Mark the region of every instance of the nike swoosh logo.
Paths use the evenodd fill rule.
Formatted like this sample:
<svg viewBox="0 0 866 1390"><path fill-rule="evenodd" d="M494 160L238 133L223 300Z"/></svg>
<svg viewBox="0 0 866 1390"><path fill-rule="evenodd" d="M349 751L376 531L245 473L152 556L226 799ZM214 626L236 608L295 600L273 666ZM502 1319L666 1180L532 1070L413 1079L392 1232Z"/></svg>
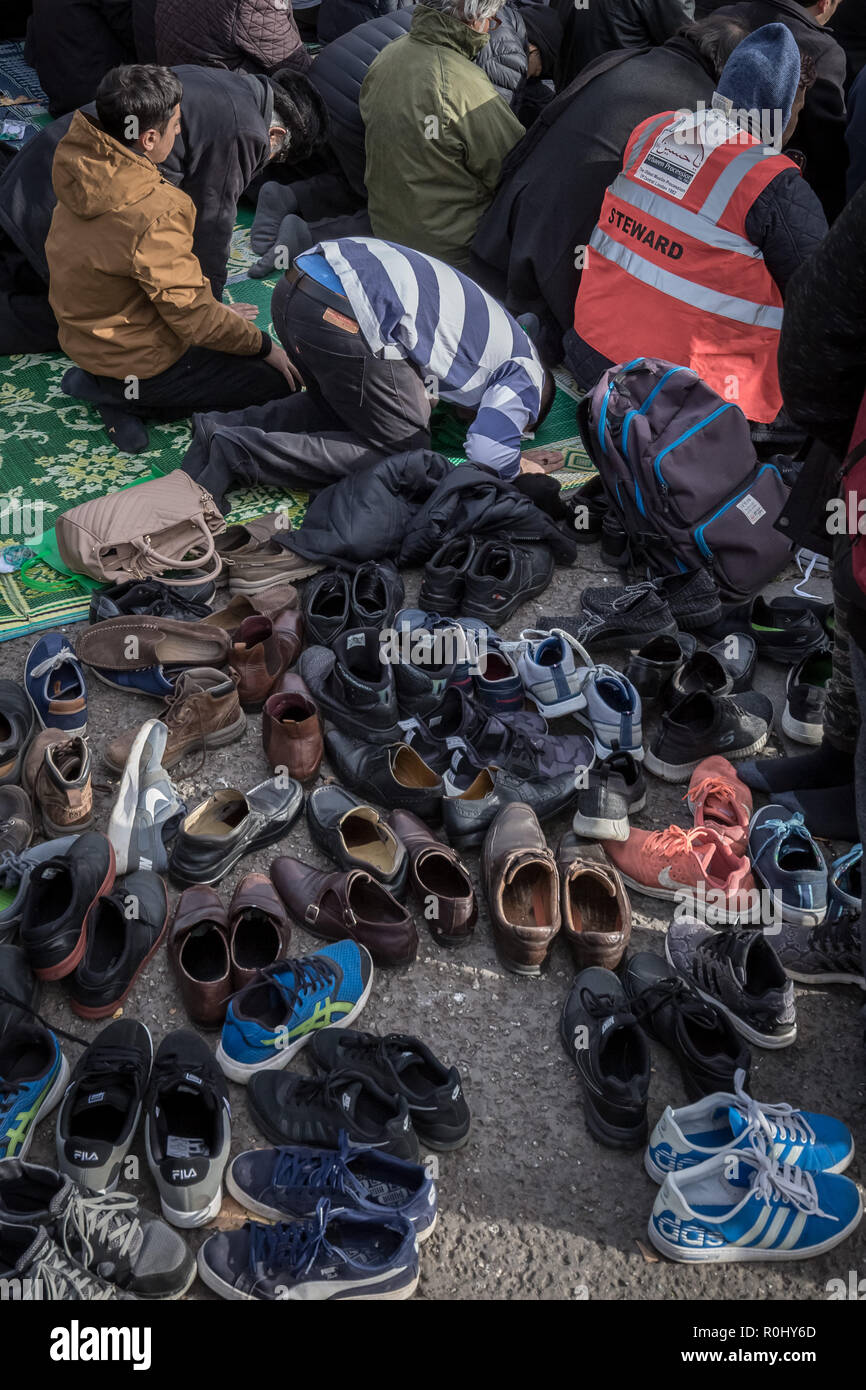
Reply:
<svg viewBox="0 0 866 1390"><path fill-rule="evenodd" d="M669 865L664 867L659 873L657 881L659 885L674 890L693 887L693 886L673 879Z"/></svg>
<svg viewBox="0 0 866 1390"><path fill-rule="evenodd" d="M146 788L144 799L144 808L149 815L156 821L157 815L164 807L170 807L172 803L164 794L154 787Z"/></svg>

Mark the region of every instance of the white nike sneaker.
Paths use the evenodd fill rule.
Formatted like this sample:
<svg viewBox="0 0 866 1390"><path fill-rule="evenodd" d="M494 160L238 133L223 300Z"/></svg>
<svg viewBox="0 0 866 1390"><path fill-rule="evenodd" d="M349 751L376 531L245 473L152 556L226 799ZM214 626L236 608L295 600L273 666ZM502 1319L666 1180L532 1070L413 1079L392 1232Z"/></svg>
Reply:
<svg viewBox="0 0 866 1390"><path fill-rule="evenodd" d="M118 876L141 869L164 873L168 870L168 850L172 835L172 822L176 828L186 813L186 807L161 762L168 735L167 727L159 719L150 719L143 724L136 735L123 771L117 798L113 807L107 833L115 851Z"/></svg>

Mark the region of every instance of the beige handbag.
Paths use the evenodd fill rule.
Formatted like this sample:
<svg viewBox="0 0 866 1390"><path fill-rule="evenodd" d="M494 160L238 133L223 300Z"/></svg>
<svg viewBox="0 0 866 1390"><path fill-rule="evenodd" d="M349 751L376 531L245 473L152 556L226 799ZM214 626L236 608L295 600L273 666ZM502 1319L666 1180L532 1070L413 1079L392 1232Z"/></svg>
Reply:
<svg viewBox="0 0 866 1390"><path fill-rule="evenodd" d="M215 550L214 535L226 530L226 522L210 494L181 469L82 504L61 515L54 526L60 557L68 569L108 584L159 577L172 570L172 587L201 583L202 572L211 580L221 573L222 560ZM196 570L195 577L179 578L175 571Z"/></svg>

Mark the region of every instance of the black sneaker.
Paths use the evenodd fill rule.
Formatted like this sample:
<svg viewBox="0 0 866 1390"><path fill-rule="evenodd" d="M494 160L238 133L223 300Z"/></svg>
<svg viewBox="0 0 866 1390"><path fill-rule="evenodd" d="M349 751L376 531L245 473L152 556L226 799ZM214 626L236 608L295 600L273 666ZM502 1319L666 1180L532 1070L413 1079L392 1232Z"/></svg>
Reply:
<svg viewBox="0 0 866 1390"><path fill-rule="evenodd" d="M13 1281L20 1287L29 1288L33 1301L79 1301L130 1300L133 1295L122 1292L109 1282L89 1272L75 1260L71 1259L44 1228L26 1224L0 1224L0 1282Z"/></svg>
<svg viewBox="0 0 866 1390"><path fill-rule="evenodd" d="M84 956L73 975L67 981L73 1012L85 1019L100 1019L112 1015L123 1003L138 977L161 943L168 921L168 900L164 881L157 873L141 870L116 880L112 890L98 899L90 915Z"/></svg>
<svg viewBox="0 0 866 1390"><path fill-rule="evenodd" d="M782 718L782 727L785 734L794 741L809 745L819 745L823 738L823 721L827 687L832 675L832 650L828 647L822 647L809 654L789 671L786 687L786 700Z"/></svg>
<svg viewBox="0 0 866 1390"><path fill-rule="evenodd" d="M136 1020L119 1019L108 1024L79 1058L58 1115L56 1130L58 1169L88 1191L102 1193L113 1191L121 1177L123 1161L132 1143L140 1118L153 1055L153 1044L148 1029Z"/></svg>
<svg viewBox="0 0 866 1390"><path fill-rule="evenodd" d="M392 624L397 610L401 607L404 596L403 581L395 566L389 562L381 563L370 561L359 565L352 580L350 601L351 613L350 626L360 628L375 627L381 630Z"/></svg>
<svg viewBox="0 0 866 1390"><path fill-rule="evenodd" d="M648 1137L647 1104L650 1075L650 1051L620 980L615 974L599 967L591 967L580 972L575 979L561 1014L560 1031L565 1051L577 1067L584 1090L584 1111L587 1127L595 1139L609 1147L632 1150L643 1145Z"/></svg>
<svg viewBox="0 0 866 1390"><path fill-rule="evenodd" d="M115 877L115 854L111 843L103 834L87 831L77 836L67 852L39 862L31 871L20 926L20 943L26 951L35 975L41 979L56 980L71 974L84 956L88 920L98 899L112 888Z"/></svg>
<svg viewBox="0 0 866 1390"><path fill-rule="evenodd" d="M256 1125L271 1143L281 1146L302 1146L339 1149L341 1132L345 1132L351 1145L366 1145L383 1150L412 1162L418 1162L420 1149L405 1096L391 1095L368 1076L351 1071L311 1078L268 1069L251 1077L247 1090L250 1111Z"/></svg>
<svg viewBox="0 0 866 1390"><path fill-rule="evenodd" d="M762 931L749 929L717 931L693 920L673 920L665 940L665 956L682 976L693 984L700 995L725 1013L739 1032L751 1042L769 1049L785 1048L796 1040L797 1032L793 985L786 975L779 958Z"/></svg>
<svg viewBox="0 0 866 1390"><path fill-rule="evenodd" d="M370 1078L389 1094L403 1097L408 1104L413 1126L421 1143L434 1150L449 1151L463 1147L469 1140L471 1120L457 1067L446 1067L424 1043L414 1036L395 1034L383 1036L332 1027L314 1033L308 1054L315 1068L324 1073L347 1071Z"/></svg>
<svg viewBox="0 0 866 1390"><path fill-rule="evenodd" d="M319 706L321 714L332 721L338 729L371 743L386 744L402 741L393 666L381 660L381 633L375 627L345 632L335 639L332 651L323 646L308 647L301 655L298 671Z"/></svg>
<svg viewBox="0 0 866 1390"><path fill-rule="evenodd" d="M147 615L168 618L179 621L194 621L207 617L211 612L210 604L215 592L215 584L203 576L201 585L192 585L187 589L176 589L159 580L131 581L108 588L91 596L89 612L90 625L112 618L127 615Z"/></svg>
<svg viewBox="0 0 866 1390"><path fill-rule="evenodd" d="M667 692L667 704L669 709L686 695L700 691L706 691L712 695L726 695L732 690L733 680L723 663L710 651L697 649L693 654L673 675Z"/></svg>
<svg viewBox="0 0 866 1390"><path fill-rule="evenodd" d="M325 735L325 743L329 759L339 780L376 803L392 809L411 810L423 820L440 820L444 790L441 776L426 764L418 752L403 742L384 747L359 741L330 729Z"/></svg>
<svg viewBox="0 0 866 1390"><path fill-rule="evenodd" d="M722 614L716 583L705 569L699 569L686 574L664 575L629 588L634 589L652 588L661 604L666 605L677 626L686 630L700 630L714 623ZM628 589L606 585L585 589L581 596L581 605L585 613L603 615L608 613Z"/></svg>
<svg viewBox="0 0 866 1390"><path fill-rule="evenodd" d="M165 1036L156 1055L146 1102L145 1129L146 1154L152 1176L160 1196L162 1214L172 1225L186 1229L199 1227L218 1215L222 1201L222 1179L231 1146L231 1114L225 1078L207 1044L191 1029L181 1029Z"/></svg>
<svg viewBox="0 0 866 1390"><path fill-rule="evenodd" d="M542 543L519 544L511 542L487 541L478 549L467 574L462 610L465 615L481 619L496 628L507 622L520 605L543 592L551 582L555 566L553 554L549 547Z"/></svg>
<svg viewBox="0 0 866 1390"><path fill-rule="evenodd" d="M544 629L561 628L585 646L593 644L629 648L639 648L651 637L658 634L677 636L677 624L665 600L659 596L651 584L645 583L623 589L611 585L611 602L601 611L584 608L581 618L540 617L536 626ZM580 599L583 606L586 594L600 591L585 590Z"/></svg>
<svg viewBox="0 0 866 1390"><path fill-rule="evenodd" d="M630 833L629 816L642 810L646 802L646 783L639 765L630 753L616 752L589 769L585 776L585 784L578 789L573 824L575 834L591 839L626 841Z"/></svg>
<svg viewBox="0 0 866 1390"><path fill-rule="evenodd" d="M84 1193L72 1180L47 1167L11 1158L0 1164L0 1226L42 1226L70 1258L87 1270L140 1299L179 1299L191 1286L196 1274L195 1258L183 1239L141 1206L137 1198L127 1192L99 1196Z"/></svg>
<svg viewBox="0 0 866 1390"><path fill-rule="evenodd" d="M0 678L0 785L11 784L20 784L21 780L25 755L37 727L35 712L24 686L10 680Z"/></svg>
<svg viewBox="0 0 866 1390"><path fill-rule="evenodd" d="M349 577L343 570L329 570L314 576L303 588L301 595L301 606L307 643L328 647L350 624L350 607L351 589Z"/></svg>
<svg viewBox="0 0 866 1390"><path fill-rule="evenodd" d="M675 636L665 634L653 637L629 657L624 673L626 679L638 690L644 706L658 700L663 694L671 679L681 667L695 652L695 639L689 635L679 633Z"/></svg>
<svg viewBox="0 0 866 1390"><path fill-rule="evenodd" d="M709 652L723 665L730 679L730 693L737 694L752 689L757 660L757 644L752 636L746 633L731 633L709 648Z"/></svg>
<svg viewBox="0 0 866 1390"><path fill-rule="evenodd" d="M394 644L384 649L392 660L398 704L402 719L408 719L428 714L437 709L454 677L459 653L463 644L458 645L457 637L463 638L462 630L455 626L450 630L454 635L453 641L449 638L447 625L432 633L420 628L414 632L408 624L403 624L402 629L393 629Z"/></svg>
<svg viewBox="0 0 866 1390"><path fill-rule="evenodd" d="M850 916L832 917L828 916L819 926L807 927L783 923L778 934L773 937L773 945L789 979L806 984L854 984L866 990L859 917Z"/></svg>
<svg viewBox="0 0 866 1390"><path fill-rule="evenodd" d="M447 616L455 616L462 611L467 575L475 557L477 547L474 537L466 535L447 541L427 562L421 584L419 598L419 607Z"/></svg>
<svg viewBox="0 0 866 1390"><path fill-rule="evenodd" d="M664 715L650 747L645 754L644 766L651 772L667 782L685 782L703 758L720 754L731 761L750 757L764 747L769 735L769 726L766 720L749 712L733 697L717 697L704 690L685 695Z"/></svg>
<svg viewBox="0 0 866 1390"><path fill-rule="evenodd" d="M748 1047L724 1013L697 993L693 986L673 970L664 959L652 952L639 952L629 959L623 972L623 982L641 1026L650 1038L660 1042L671 1051L679 1067L688 1099L693 1101L716 1092L733 1093L735 1073L740 1069L747 1075L744 1084L747 1090L751 1057Z"/></svg>
<svg viewBox="0 0 866 1390"><path fill-rule="evenodd" d="M795 607L787 605L791 601L767 600L758 595L751 603L725 609L722 618L713 626L712 635L721 639L728 634L742 632L752 637L756 643L758 656L789 665L797 664L805 656L826 644L826 636L820 615L805 601Z"/></svg>
<svg viewBox="0 0 866 1390"><path fill-rule="evenodd" d="M0 943L0 1039L7 1028L29 1021L38 1005L41 986L31 970L26 954L19 946L8 943Z"/></svg>

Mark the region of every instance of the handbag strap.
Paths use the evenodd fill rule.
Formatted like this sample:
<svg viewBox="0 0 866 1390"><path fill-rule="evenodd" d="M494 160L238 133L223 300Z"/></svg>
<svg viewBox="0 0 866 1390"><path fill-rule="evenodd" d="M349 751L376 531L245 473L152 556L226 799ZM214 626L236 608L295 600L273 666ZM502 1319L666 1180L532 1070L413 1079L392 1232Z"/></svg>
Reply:
<svg viewBox="0 0 866 1390"><path fill-rule="evenodd" d="M166 570L196 570L195 576L184 578L172 578L172 587L192 586L201 582L202 577L213 579L221 573L223 566L222 556L217 553L213 535L201 517L197 516L191 519L201 532L205 548L204 552L188 560L167 556L156 550L152 545L148 536L143 537L144 544L139 549L148 571L156 573ZM216 561L213 570L203 575L204 568L212 560Z"/></svg>

